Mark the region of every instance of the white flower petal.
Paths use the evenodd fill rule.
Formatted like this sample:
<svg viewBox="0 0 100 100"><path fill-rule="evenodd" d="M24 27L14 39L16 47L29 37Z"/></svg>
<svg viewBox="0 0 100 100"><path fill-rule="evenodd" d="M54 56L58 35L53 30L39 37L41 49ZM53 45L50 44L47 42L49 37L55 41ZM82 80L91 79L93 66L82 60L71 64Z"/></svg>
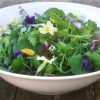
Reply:
<svg viewBox="0 0 100 100"><path fill-rule="evenodd" d="M52 31L49 33L52 35L54 35L54 32Z"/></svg>
<svg viewBox="0 0 100 100"><path fill-rule="evenodd" d="M58 58L54 57L48 62L51 64Z"/></svg>
<svg viewBox="0 0 100 100"><path fill-rule="evenodd" d="M39 30L40 33L45 34L46 34L46 32L44 28L42 27L40 27Z"/></svg>
<svg viewBox="0 0 100 100"><path fill-rule="evenodd" d="M42 27L45 27L46 25L47 24L44 23L40 24Z"/></svg>
<svg viewBox="0 0 100 100"><path fill-rule="evenodd" d="M57 28L54 27L51 29L55 32L57 32Z"/></svg>
<svg viewBox="0 0 100 100"><path fill-rule="evenodd" d="M45 61L50 64L52 64L56 59L56 57L54 57L50 60L49 60L45 57L43 56L39 57L41 56L37 56L37 60Z"/></svg>
<svg viewBox="0 0 100 100"><path fill-rule="evenodd" d="M49 27L53 27L53 25L49 20L47 23L48 28Z"/></svg>
<svg viewBox="0 0 100 100"><path fill-rule="evenodd" d="M4 31L3 30L1 26L0 28L0 32Z"/></svg>
<svg viewBox="0 0 100 100"><path fill-rule="evenodd" d="M58 31L57 30L57 28L53 26L53 25L50 20L49 22L48 20L47 24L43 24L40 26L43 26L39 28L40 33L44 34L49 33L52 35L54 35L54 32Z"/></svg>
<svg viewBox="0 0 100 100"><path fill-rule="evenodd" d="M43 56L39 57L41 56L37 56L37 60L41 60L42 61L46 60L46 57Z"/></svg>

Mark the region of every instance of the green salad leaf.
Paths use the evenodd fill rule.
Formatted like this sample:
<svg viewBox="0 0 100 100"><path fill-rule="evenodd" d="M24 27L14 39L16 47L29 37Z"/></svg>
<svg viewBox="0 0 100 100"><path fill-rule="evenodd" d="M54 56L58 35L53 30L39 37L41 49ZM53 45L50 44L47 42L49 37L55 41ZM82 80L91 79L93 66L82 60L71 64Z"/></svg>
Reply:
<svg viewBox="0 0 100 100"><path fill-rule="evenodd" d="M100 70L100 39L99 32L100 34L100 29L96 23L97 22L95 22L91 20L87 20L87 21L79 16L73 13L70 13L66 14L67 11L63 11L62 9L54 8L50 8L48 9L42 14L41 15L36 12L35 14L28 15L28 14L24 9L20 7L19 16L20 17L16 19L16 18L12 20L12 22L5 26L1 25L0 26L0 70L6 70L12 72L33 75L50 76L54 76L73 75L82 74Z"/></svg>

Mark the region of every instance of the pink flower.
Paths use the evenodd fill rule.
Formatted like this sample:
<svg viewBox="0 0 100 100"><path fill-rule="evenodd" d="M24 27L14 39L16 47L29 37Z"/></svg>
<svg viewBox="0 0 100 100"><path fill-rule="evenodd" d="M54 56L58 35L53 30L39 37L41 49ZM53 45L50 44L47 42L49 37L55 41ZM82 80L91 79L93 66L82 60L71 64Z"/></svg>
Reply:
<svg viewBox="0 0 100 100"><path fill-rule="evenodd" d="M45 49L49 49L50 46L48 42L46 41L45 40L44 47Z"/></svg>
<svg viewBox="0 0 100 100"><path fill-rule="evenodd" d="M97 43L100 41L96 39L93 39L92 44L91 50L92 49L96 49L97 45Z"/></svg>

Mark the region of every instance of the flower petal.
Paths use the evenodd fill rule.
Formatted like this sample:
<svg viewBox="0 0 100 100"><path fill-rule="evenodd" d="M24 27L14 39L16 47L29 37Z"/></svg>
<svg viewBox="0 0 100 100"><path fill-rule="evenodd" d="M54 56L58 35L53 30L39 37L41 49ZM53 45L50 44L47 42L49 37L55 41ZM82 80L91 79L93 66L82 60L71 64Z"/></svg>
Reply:
<svg viewBox="0 0 100 100"><path fill-rule="evenodd" d="M39 30L40 33L45 34L47 33L43 27L40 27Z"/></svg>
<svg viewBox="0 0 100 100"><path fill-rule="evenodd" d="M45 41L44 46L45 49L49 49L50 45L49 45L48 41Z"/></svg>
<svg viewBox="0 0 100 100"><path fill-rule="evenodd" d="M81 23L77 22L73 24L79 29L82 29L82 27Z"/></svg>
<svg viewBox="0 0 100 100"><path fill-rule="evenodd" d="M40 33L44 34L48 33L52 35L55 34L53 33L57 31L57 28L53 26L53 24L49 21L48 20L47 24L43 24L42 26L44 26L39 28Z"/></svg>
<svg viewBox="0 0 100 100"><path fill-rule="evenodd" d="M35 16L29 16L27 15L24 21L25 26L26 25L31 24L35 24L36 23L35 20Z"/></svg>
<svg viewBox="0 0 100 100"><path fill-rule="evenodd" d="M14 52L14 56L16 59L17 56L22 54L22 51L21 50L17 50Z"/></svg>
<svg viewBox="0 0 100 100"><path fill-rule="evenodd" d="M45 57L43 56L39 57L41 56L37 56L37 60L45 61L46 62L50 64L52 64L56 59L56 57L54 57L50 60L49 60Z"/></svg>
<svg viewBox="0 0 100 100"><path fill-rule="evenodd" d="M92 65L92 64L89 58L85 55L86 56L83 56L82 64L84 68L88 71L91 71L93 66Z"/></svg>
<svg viewBox="0 0 100 100"><path fill-rule="evenodd" d="M33 50L29 49L25 48L27 49L23 49L21 50L24 54L32 56L36 54L35 53Z"/></svg>
<svg viewBox="0 0 100 100"><path fill-rule="evenodd" d="M48 28L49 27L53 27L53 25L49 20L47 23Z"/></svg>

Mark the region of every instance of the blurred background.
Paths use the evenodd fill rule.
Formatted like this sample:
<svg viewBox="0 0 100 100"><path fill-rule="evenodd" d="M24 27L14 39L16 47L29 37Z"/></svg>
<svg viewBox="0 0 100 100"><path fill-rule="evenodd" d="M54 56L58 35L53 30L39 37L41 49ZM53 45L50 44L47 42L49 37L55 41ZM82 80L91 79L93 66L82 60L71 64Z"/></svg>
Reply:
<svg viewBox="0 0 100 100"><path fill-rule="evenodd" d="M79 3L86 4L94 6L100 7L100 0L0 0L0 8L7 6L21 3L32 2L37 2L41 1L39 2L48 1L46 2L50 1L54 1L59 2L59 1L64 2L72 2Z"/></svg>

